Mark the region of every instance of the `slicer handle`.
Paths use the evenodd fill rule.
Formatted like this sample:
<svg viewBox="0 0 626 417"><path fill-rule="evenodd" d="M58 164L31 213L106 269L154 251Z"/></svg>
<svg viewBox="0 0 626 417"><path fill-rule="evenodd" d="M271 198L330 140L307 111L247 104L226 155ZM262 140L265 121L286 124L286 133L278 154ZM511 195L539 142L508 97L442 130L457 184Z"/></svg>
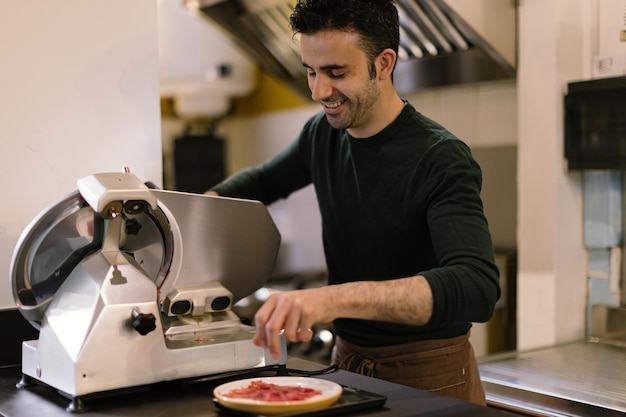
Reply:
<svg viewBox="0 0 626 417"><path fill-rule="evenodd" d="M156 317L151 313L141 313L136 307L132 312L131 319L131 323L132 327L136 330L143 336L151 332L156 329Z"/></svg>

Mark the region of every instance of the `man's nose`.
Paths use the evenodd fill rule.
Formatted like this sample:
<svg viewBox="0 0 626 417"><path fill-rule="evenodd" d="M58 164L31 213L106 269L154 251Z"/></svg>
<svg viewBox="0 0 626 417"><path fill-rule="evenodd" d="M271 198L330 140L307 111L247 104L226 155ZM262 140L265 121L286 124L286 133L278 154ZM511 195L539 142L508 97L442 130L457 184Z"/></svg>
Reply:
<svg viewBox="0 0 626 417"><path fill-rule="evenodd" d="M314 101L320 101L329 97L332 96L332 84L328 78L319 75L309 81L309 87L311 91L311 96Z"/></svg>

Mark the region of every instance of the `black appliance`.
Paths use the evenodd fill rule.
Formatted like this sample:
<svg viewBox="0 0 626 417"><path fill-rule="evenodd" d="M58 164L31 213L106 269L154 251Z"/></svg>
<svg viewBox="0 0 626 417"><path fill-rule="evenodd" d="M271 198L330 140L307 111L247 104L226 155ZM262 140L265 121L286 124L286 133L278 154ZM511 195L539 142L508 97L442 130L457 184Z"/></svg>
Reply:
<svg viewBox="0 0 626 417"><path fill-rule="evenodd" d="M564 151L569 170L626 170L626 76L610 78L603 78L569 83L567 92L564 98Z"/></svg>
<svg viewBox="0 0 626 417"><path fill-rule="evenodd" d="M223 180L226 174L225 159L225 147L224 140L211 133L197 135L188 132L174 141L174 159L175 181L176 190L193 193L202 193Z"/></svg>

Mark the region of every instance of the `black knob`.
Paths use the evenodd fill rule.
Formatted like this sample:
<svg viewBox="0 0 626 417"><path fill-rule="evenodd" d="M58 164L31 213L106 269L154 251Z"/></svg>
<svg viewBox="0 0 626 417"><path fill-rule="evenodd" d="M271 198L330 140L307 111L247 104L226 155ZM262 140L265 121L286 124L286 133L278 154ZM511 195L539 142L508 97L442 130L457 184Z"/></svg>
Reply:
<svg viewBox="0 0 626 417"><path fill-rule="evenodd" d="M146 314L141 312L137 309L132 310L131 326L136 330L143 336L151 332L156 329L156 317L151 313Z"/></svg>
<svg viewBox="0 0 626 417"><path fill-rule="evenodd" d="M177 315L182 315L187 313L191 310L192 306L192 303L188 300L181 300L173 303L170 310L172 314Z"/></svg>
<svg viewBox="0 0 626 417"><path fill-rule="evenodd" d="M219 311L224 310L230 306L230 298L225 296L220 296L212 300L211 305L212 310L217 311Z"/></svg>
<svg viewBox="0 0 626 417"><path fill-rule="evenodd" d="M142 226L137 219L132 218L134 219L127 219L125 223L125 230L128 235L138 235L139 231L141 230Z"/></svg>

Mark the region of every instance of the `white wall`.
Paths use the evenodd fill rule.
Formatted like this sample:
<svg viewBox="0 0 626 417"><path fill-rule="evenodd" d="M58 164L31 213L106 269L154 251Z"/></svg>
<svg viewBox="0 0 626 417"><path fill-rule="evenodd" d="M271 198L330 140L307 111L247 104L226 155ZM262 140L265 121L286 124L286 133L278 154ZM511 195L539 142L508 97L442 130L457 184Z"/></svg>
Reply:
<svg viewBox="0 0 626 417"><path fill-rule="evenodd" d="M0 136L2 143L0 158L0 174L2 189L2 204L0 208L0 269L4 278L0 283L0 309L14 307L9 271L10 260L18 238L29 222L44 208L76 189L76 180L91 173L109 171L121 172L126 165L142 179L160 185L162 174L158 77L157 6L153 0L109 0L102 2L79 0L31 1L0 0L0 92Z"/></svg>
<svg viewBox="0 0 626 417"><path fill-rule="evenodd" d="M563 156L563 96L568 81L589 78L593 56L597 51L597 13L598 1L582 0L528 0L520 3L520 62L518 82L519 128L519 196L518 238L519 246L518 290L518 347L524 349L583 339L585 334L586 270L586 254L583 241L582 186L580 174L566 172ZM620 9L614 11L619 16Z"/></svg>

